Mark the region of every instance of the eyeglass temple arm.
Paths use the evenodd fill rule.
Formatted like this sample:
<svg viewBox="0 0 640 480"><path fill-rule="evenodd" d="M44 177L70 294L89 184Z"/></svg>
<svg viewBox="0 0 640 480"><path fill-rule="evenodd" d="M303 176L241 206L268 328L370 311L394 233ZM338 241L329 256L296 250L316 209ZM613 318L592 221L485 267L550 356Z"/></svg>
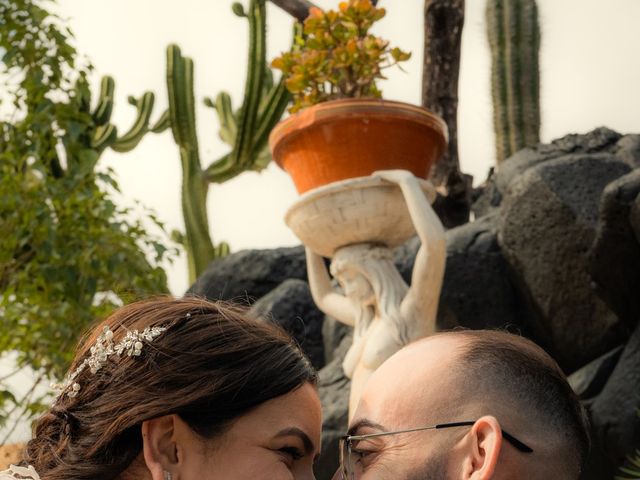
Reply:
<svg viewBox="0 0 640 480"><path fill-rule="evenodd" d="M502 430L502 436L517 449L525 453L532 453L534 450L504 430ZM437 429L450 428L462 426L470 426L475 424L475 422L467 421L462 422L456 422L436 425L435 428Z"/></svg>

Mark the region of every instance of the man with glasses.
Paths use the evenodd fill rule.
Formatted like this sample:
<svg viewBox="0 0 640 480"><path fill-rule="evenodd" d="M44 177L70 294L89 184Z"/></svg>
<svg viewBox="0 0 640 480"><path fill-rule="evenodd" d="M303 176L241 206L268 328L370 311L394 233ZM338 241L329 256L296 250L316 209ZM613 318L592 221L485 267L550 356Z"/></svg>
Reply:
<svg viewBox="0 0 640 480"><path fill-rule="evenodd" d="M372 376L365 387L347 435L341 440L341 464L334 480L437 480L536 479L551 480L578 479L589 448L588 428L582 407L556 363L537 345L521 337L497 331L458 331L438 334L409 345L386 361Z"/></svg>

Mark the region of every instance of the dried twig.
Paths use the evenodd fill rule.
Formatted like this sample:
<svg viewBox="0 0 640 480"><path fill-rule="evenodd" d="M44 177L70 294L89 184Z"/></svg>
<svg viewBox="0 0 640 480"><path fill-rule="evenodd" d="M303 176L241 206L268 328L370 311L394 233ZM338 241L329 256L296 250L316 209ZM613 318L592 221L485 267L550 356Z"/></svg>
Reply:
<svg viewBox="0 0 640 480"><path fill-rule="evenodd" d="M309 13L309 9L315 6L314 4L307 0L271 0L272 3L279 7L283 10L291 15L300 22L303 22L307 17Z"/></svg>
<svg viewBox="0 0 640 480"><path fill-rule="evenodd" d="M443 187L447 195L441 199L439 214L445 226L450 227L464 223L468 220L470 199L471 178L461 173L458 160L457 133L458 80L460 61L461 36L464 20L464 0L425 0L424 15L425 40L423 74L422 105L443 117L449 128L449 146L443 157L434 166L431 180L437 186Z"/></svg>

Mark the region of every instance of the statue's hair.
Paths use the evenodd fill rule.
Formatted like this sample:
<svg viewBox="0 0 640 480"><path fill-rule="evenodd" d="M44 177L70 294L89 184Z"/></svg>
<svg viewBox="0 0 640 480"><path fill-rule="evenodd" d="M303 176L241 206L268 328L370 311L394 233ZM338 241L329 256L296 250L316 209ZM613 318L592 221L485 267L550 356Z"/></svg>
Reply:
<svg viewBox="0 0 640 480"><path fill-rule="evenodd" d="M129 332L156 326L167 327L166 331L144 347L140 356L113 356L96 372L83 371L77 380L83 385L75 398L65 394L36 422L33 438L26 447L25 461L35 467L43 480L103 480L120 479L140 453L143 445L141 426L143 421L175 413L204 439L211 439L223 434L233 421L264 402L292 391L306 383L316 384L316 374L308 360L290 337L276 326L249 317L238 307L191 297L179 299L159 298L135 303L121 308L93 329L78 349L70 371L75 371L84 360L106 325L117 342Z"/></svg>
<svg viewBox="0 0 640 480"><path fill-rule="evenodd" d="M364 276L371 286L377 299L377 307L380 320L392 323L394 327L392 331L398 334L397 342L402 345L407 344L409 340L406 330L407 325L401 317L400 306L408 290L408 286L398 271L393 261L393 255L387 247L370 244L360 244L343 247L336 251L331 263L331 274L338 278L345 270L354 269ZM363 316L372 314L363 308L359 315ZM365 318L356 320L356 326L359 320L366 322Z"/></svg>

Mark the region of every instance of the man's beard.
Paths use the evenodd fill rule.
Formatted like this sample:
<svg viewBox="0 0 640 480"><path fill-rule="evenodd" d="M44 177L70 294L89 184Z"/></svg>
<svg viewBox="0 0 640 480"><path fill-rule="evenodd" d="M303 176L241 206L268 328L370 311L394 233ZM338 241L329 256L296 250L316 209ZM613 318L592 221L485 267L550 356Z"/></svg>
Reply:
<svg viewBox="0 0 640 480"><path fill-rule="evenodd" d="M408 475L405 480L447 480L447 457L446 452L439 452L435 455L426 461L424 465Z"/></svg>

